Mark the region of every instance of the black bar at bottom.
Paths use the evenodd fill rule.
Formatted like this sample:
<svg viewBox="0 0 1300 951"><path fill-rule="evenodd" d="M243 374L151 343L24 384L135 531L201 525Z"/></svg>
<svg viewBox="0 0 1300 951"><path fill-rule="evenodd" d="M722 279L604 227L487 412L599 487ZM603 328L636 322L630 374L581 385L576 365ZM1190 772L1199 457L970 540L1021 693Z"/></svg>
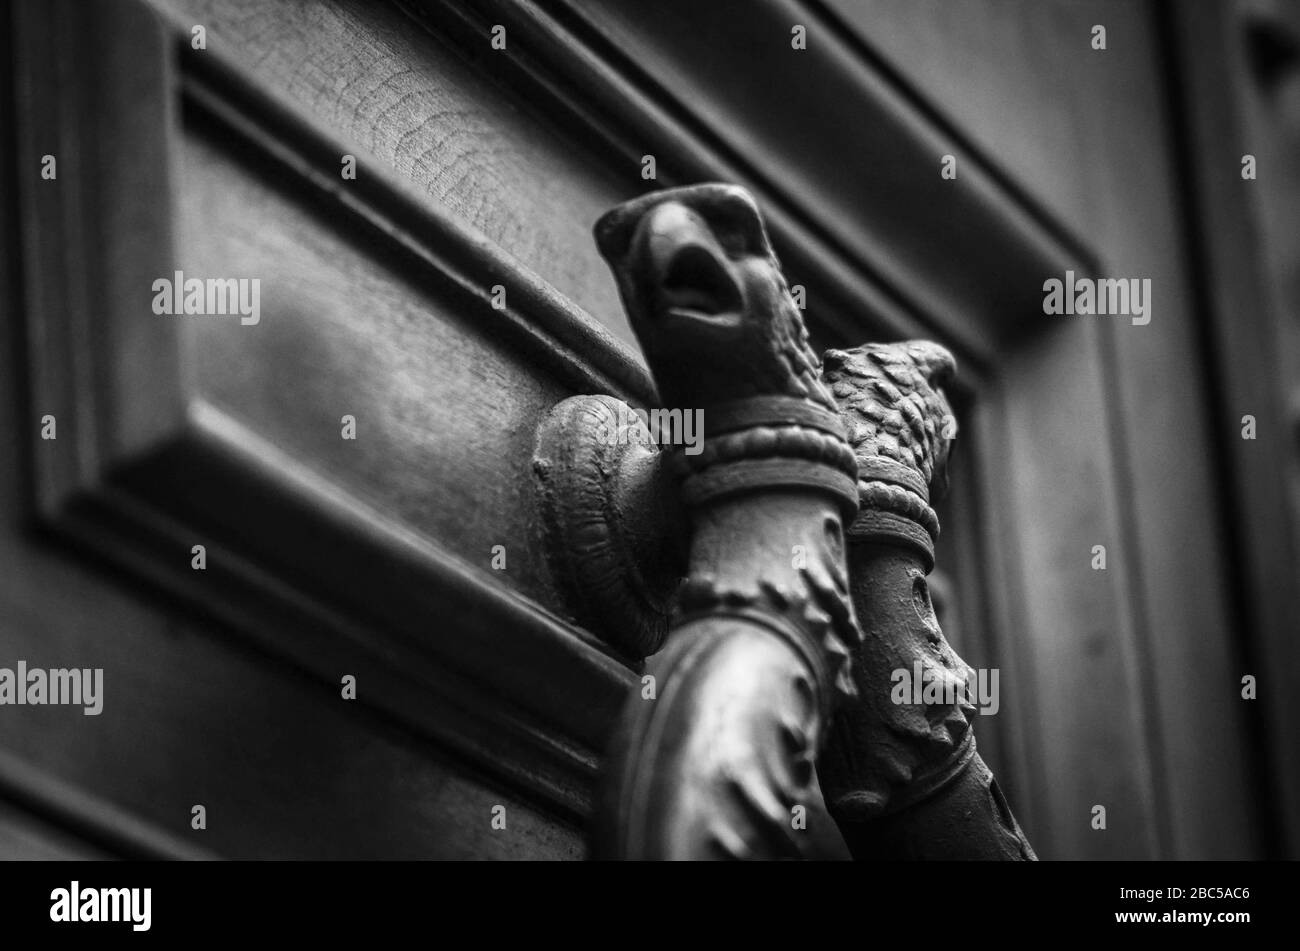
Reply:
<svg viewBox="0 0 1300 951"><path fill-rule="evenodd" d="M461 924L481 934L515 931L535 938L563 937L594 928L639 929L649 937L667 926L667 918L703 916L732 928L766 927L773 915L795 925L842 919L850 933L862 937L912 928L1022 935L1167 935L1180 941L1197 933L1229 941L1289 927L1297 901L1296 863L1070 863L784 864L763 866L574 864L547 869L534 864L444 863L12 863L0 862L0 916L6 937L71 937L74 941L274 937L341 939L407 933L443 944Z"/></svg>

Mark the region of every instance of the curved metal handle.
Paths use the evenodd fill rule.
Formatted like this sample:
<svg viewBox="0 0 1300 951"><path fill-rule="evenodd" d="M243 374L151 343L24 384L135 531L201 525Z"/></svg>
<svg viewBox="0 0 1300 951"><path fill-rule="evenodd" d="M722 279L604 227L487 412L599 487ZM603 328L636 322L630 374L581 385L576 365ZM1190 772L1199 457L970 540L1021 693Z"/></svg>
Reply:
<svg viewBox="0 0 1300 951"><path fill-rule="evenodd" d="M833 823L825 813L814 765L839 689L848 689L848 647L858 636L847 587L842 524L856 512L855 466L832 397L822 384L798 309L791 298L753 201L743 190L723 185L702 185L651 194L617 208L598 223L596 233L666 405L703 416L704 440L700 454L672 453L692 527L687 577L663 655L655 661L653 699L632 698L610 750L593 854L621 858L760 858L847 855Z"/></svg>

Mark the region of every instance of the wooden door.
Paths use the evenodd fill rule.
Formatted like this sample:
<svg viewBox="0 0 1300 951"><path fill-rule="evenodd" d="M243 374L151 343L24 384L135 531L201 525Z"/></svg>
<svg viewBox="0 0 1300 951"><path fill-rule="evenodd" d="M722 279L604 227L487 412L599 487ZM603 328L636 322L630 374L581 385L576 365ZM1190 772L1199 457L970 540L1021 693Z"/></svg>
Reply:
<svg viewBox="0 0 1300 951"><path fill-rule="evenodd" d="M632 2L129 0L93 6L18 1L6 50L4 298L14 313L0 373L8 388L0 644L32 666L104 668L104 714L10 707L0 718L0 850L19 855L125 854L247 857L580 858L606 730L641 668L575 619L549 562L531 465L536 427L559 400L603 392L649 407L656 394L590 231L602 211L649 188L713 179L745 184L762 205L789 280L805 287L808 319L819 347L921 336L958 354L960 430L938 561L946 579L945 628L970 664L1001 670L1001 708L975 731L1039 855L1055 858L1252 857L1295 849L1295 742L1273 699L1242 700L1243 675L1267 688L1296 655L1282 637L1294 591L1253 596L1259 552L1295 580L1288 542L1238 532L1241 492L1224 454L1240 454L1240 416L1212 342L1226 317L1196 263L1221 245L1198 225L1212 209L1191 131L1208 119L1179 98L1192 23L1171 4L764 0L760 3ZM1151 280L1151 321L1044 314L1043 283L1066 274ZM177 276L260 281L256 321L155 313L154 281Z"/></svg>

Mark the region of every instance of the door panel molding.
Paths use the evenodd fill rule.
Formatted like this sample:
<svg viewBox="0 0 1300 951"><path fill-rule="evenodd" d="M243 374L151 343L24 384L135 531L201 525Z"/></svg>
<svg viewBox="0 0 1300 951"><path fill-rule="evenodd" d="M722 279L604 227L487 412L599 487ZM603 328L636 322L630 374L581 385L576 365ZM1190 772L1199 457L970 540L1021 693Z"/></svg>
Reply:
<svg viewBox="0 0 1300 951"><path fill-rule="evenodd" d="M59 2L14 6L19 152L59 156L59 187L30 176L19 182L24 284L20 306L31 357L31 408L58 419L58 440L31 440L38 520L70 542L208 612L261 649L309 670L336 690L344 672L358 676L358 701L463 755L576 821L586 814L603 728L636 678L632 669L592 637L347 493L205 400L196 387L190 341L179 319L150 313L151 283L175 261L177 154L183 139L181 110L195 108L226 123L234 149L252 148L289 171L401 261L423 269L455 302L496 323L501 335L569 386L653 399L654 387L639 361L560 295L465 228L416 199L356 148L342 147L263 91L251 87L213 50L189 55L187 39L136 1L90 8ZM351 152L367 170L352 190L333 183L339 155ZM511 305L503 311L491 308L489 287L500 280L511 286ZM205 544L209 567L202 573L189 567L193 544Z"/></svg>
<svg viewBox="0 0 1300 951"><path fill-rule="evenodd" d="M455 41L455 48L493 72L516 76L557 124L586 129L634 179L643 153L657 155L659 185L724 180L745 186L759 200L790 281L810 287L808 318L844 343L938 335L968 363L987 370L1002 340L1027 330L1025 318L1041 312L1042 281L1069 268L1089 270L1095 257L1067 226L1009 181L941 114L888 70L818 2L762 0L747 5L744 19L722 6L550 0L464 2L460 0L399 0L430 32ZM728 74L750 80L763 73L752 61L734 63L738 54L771 58L784 52L806 57L804 70L768 70L771 84L756 89L726 81ZM497 56L486 42L494 23L506 26L513 56ZM789 49L791 24L808 24L813 40L798 54ZM809 116L834 139L801 148ZM940 179L940 159L945 153L957 156L959 181ZM952 201L935 202L936 189L959 187Z"/></svg>

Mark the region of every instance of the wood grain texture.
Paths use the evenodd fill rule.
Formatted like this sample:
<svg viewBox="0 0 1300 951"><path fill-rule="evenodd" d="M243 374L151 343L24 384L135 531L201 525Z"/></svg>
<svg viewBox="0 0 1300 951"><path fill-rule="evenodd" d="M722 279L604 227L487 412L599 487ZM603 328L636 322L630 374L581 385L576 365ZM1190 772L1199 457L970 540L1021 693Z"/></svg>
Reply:
<svg viewBox="0 0 1300 951"><path fill-rule="evenodd" d="M984 362L1003 335L1018 325L1038 296L1037 271L1088 255L1061 225L989 173L979 156L968 153L959 128L937 122L926 104L879 69L821 9L783 0L745 4L743 16L726 4L659 3L650 17L639 3L559 0L535 4L534 20L552 16L572 31L568 43L587 55L616 64L621 74L601 96L608 111L620 104L643 139L661 144L661 166L688 180L699 180L701 158L714 176L724 166L727 178L750 187L766 207L781 254L794 256L793 273L824 298L830 319L841 332L853 322L831 317L844 302L836 270L851 270L858 331L880 336L939 334L971 359ZM961 155L965 178L957 189L939 176L940 160L946 152ZM813 38L805 51L791 49L791 24L807 24ZM685 148L674 122L690 132Z"/></svg>
<svg viewBox="0 0 1300 951"><path fill-rule="evenodd" d="M640 189L639 165L620 170L603 167L580 142L560 137L545 120L522 109L487 76L466 64L464 51L438 43L390 4L346 0L324 3L297 0L269 5L251 0L160 0L157 7L180 29L201 23L207 28L210 48L238 62L253 81L293 102L346 143L358 145L422 193L431 206L445 207L530 269L535 270L633 349L635 344L590 238L591 225L605 208Z"/></svg>
<svg viewBox="0 0 1300 951"><path fill-rule="evenodd" d="M74 174L68 190L21 184L26 269L32 291L21 303L33 365L31 404L58 415L61 438L31 449L42 516L61 537L133 579L148 579L154 597L200 607L214 650L263 651L249 669L283 664L336 697L340 674L351 671L372 687L355 708L447 765L434 768L451 804L481 800L489 787L469 777L472 759L510 790L499 799L536 818L528 835L561 846L572 857L574 841L556 812L573 824L583 814L603 717L621 698L631 672L561 620L493 585L445 551L368 511L200 399L182 325L149 312L152 280L173 268L171 161L181 162L179 130L173 121L182 92L171 70L172 39L133 4L95 36L106 47L64 77L59 111L31 94L19 99L20 142L39 142L54 131ZM73 786L93 787L109 802L158 823L127 769L112 773L107 764L129 762L143 770L170 770L165 758L142 765L124 754L127 737L149 735L138 721L86 754L33 726L3 744ZM516 283L526 308L545 317L543 332L513 330L507 350L524 345L571 381L603 379L585 358L563 355L546 331L583 339L592 336L533 279ZM486 301L447 267L501 268L491 249L425 215L421 239L439 241L444 267L416 275L481 310ZM415 255L411 203L377 179L361 189L403 225L349 206L358 246L386 242L408 266ZM49 579L28 559L34 574L14 589L12 605L71 635L88 619L43 609L38 584ZM408 854L474 854L488 826L469 824ZM22 36L41 35L53 42L76 22L68 5L56 5L48 18L21 22ZM148 161L126 160L111 135L81 137L101 127L144 135ZM193 686L186 671L171 693L129 680L125 691L137 703L158 692L179 707ZM39 89L51 66L38 47L20 63L19 87ZM196 533L211 541L212 574L186 570ZM289 748L276 748L262 764L288 786L294 782ZM224 855L271 841L251 818L246 839L230 839ZM569 713L524 716L530 695L569 706ZM327 565L332 580L306 595L302 567ZM148 636L119 648L152 660L147 644L163 632L157 624L141 623ZM363 800L350 789L303 827L328 825L327 812ZM373 757L371 776L394 751L369 753L363 728L356 753ZM636 365L607 356L604 361L636 386ZM528 630L539 638L532 648L502 650L501 636L515 643ZM332 597L350 592L367 604L359 615ZM297 696L280 713L313 722ZM176 718L181 732L208 730L186 713ZM476 664L489 680L507 678L493 686L465 672ZM152 78L147 95L130 93L140 77ZM246 785L230 792L239 802L258 795ZM185 771L154 776L162 790ZM286 839L283 854L314 854ZM237 690L240 674L227 669L226 689ZM16 275L6 275L10 299L17 299ZM457 642L471 654L447 662ZM45 742L73 757L46 756ZM10 539L21 551L29 542L16 531ZM519 328L518 305L503 318ZM15 480L12 499L17 512L23 497ZM71 811L94 814L93 803Z"/></svg>
<svg viewBox="0 0 1300 951"><path fill-rule="evenodd" d="M990 565L958 588L988 585L988 657L1004 668L1004 713L1027 725L999 735L1023 825L1044 857L1253 857L1261 847L1239 686L1241 617L1228 600L1223 480L1209 465L1226 438L1207 412L1203 349L1180 230L1178 175L1149 4L774 1L729 33L718 9L569 2L412 3L424 21L389 4L155 0L168 32L126 14L86 33L71 5L53 4L57 29L82 38L66 58L54 35L20 46L22 62L47 70L16 133L21 158L58 150L67 188L18 191L12 211L23 221L25 344L37 355L26 381L4 366L6 385L33 384L15 431L56 410L61 438L5 468L4 561L23 565L0 585L0 628L28 658L87 657L112 665L123 703L103 724L68 723L29 709L0 745L160 826L191 779L246 825L212 830L215 849L227 855L574 855L597 746L631 670L569 624L540 554L528 467L533 428L554 402L582 388L652 392L589 230L600 211L640 190L639 153L659 151L664 181L723 176L756 184L792 278L810 285L813 327L829 343L931 331L973 360L982 382L971 392L980 492L959 497L956 551ZM1038 328L1024 302L1059 265L1091 257L1095 247L1108 273L1153 278L1157 311L1149 327L1076 322ZM262 277L265 315L259 327L153 318L143 288L178 265L193 274ZM1253 348L1232 314L1250 261L1216 259L1217 329L1234 395L1255 396ZM821 29L807 75L754 75L764 56L736 56L738 36L788 48L788 19L807 14ZM31 463L36 488L88 561L29 538L16 465ZM1291 659L1287 607L1264 598L1264 652L1279 670ZM1276 546L1271 489L1248 510L1253 572ZM182 76L150 52L195 24L208 27L211 65L181 46ZM508 17L516 57L508 67L466 40L493 16ZM496 800L522 812L519 838L495 839L478 815ZM943 200L936 156L954 149L973 189ZM334 150L360 154L363 187L333 194ZM518 278L529 288L506 315L485 308L484 287ZM199 530L213 541L214 571L196 584L184 555ZM363 710L340 709L335 680L344 667L363 671ZM173 594L207 606L205 619L179 622ZM1095 54L1086 43L1092 22L1107 23L1111 49ZM864 95L880 122L843 121ZM1090 570L1090 545L1107 544L1109 571ZM1272 478L1272 468L1245 466L1246 491ZM1108 832L1088 828L1093 803L1108 805ZM342 413L358 417L357 443L338 438ZM490 569L494 544L507 546L507 570ZM1227 233L1248 239L1250 226L1229 216ZM1291 735L1275 710L1273 736Z"/></svg>
<svg viewBox="0 0 1300 951"><path fill-rule="evenodd" d="M198 393L266 438L417 533L436 539L468 563L490 571L494 546L505 546L507 566L492 576L552 609L560 611L536 540L531 471L532 431L553 405L573 393L543 376L499 339L482 317L462 315L431 294L420 277L395 272L381 253L357 246L355 232L340 231L327 216L289 200L231 165L211 145L192 138L187 148L180 263L186 273L255 276L261 280L263 317L259 326L243 327L237 321L195 320L184 325ZM342 415L357 419L357 439L342 439Z"/></svg>

